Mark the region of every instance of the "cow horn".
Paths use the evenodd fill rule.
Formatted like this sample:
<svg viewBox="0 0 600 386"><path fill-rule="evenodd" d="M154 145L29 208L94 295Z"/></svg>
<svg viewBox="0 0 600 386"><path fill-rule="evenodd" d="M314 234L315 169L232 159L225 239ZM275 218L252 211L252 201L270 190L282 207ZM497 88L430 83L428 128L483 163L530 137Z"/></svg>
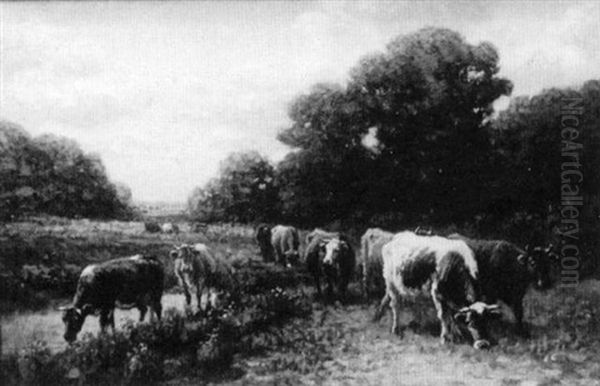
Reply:
<svg viewBox="0 0 600 386"><path fill-rule="evenodd" d="M62 311L66 310L70 308L71 308L71 306L65 305L63 306L61 306L57 307L57 310Z"/></svg>
<svg viewBox="0 0 600 386"><path fill-rule="evenodd" d="M461 308L458 312L458 314L465 314L472 310L471 309L470 307L465 307Z"/></svg>

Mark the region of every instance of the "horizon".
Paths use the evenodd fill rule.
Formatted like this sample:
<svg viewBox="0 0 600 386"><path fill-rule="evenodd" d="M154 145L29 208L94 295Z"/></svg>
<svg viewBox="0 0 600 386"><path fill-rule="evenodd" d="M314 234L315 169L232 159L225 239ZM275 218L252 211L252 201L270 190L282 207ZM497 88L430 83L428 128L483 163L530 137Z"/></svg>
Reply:
<svg viewBox="0 0 600 386"><path fill-rule="evenodd" d="M489 40L500 54L500 75L515 83L511 97L536 94L546 88L577 86L587 80L600 78L600 51L596 48L599 37L600 2L503 2L496 4L480 2L295 2L173 3L158 2L0 3L0 118L14 122L35 136L46 133L69 137L79 143L84 151L100 154L111 180L122 182L132 189L134 203L185 204L191 191L217 175L219 163L232 151L257 150L276 163L291 150L276 140L276 133L290 123L286 108L295 96L307 92L317 81L345 84L350 69L365 55L382 50L392 38L429 26L447 27L460 33L470 45ZM497 101L497 109L507 106L506 99Z"/></svg>

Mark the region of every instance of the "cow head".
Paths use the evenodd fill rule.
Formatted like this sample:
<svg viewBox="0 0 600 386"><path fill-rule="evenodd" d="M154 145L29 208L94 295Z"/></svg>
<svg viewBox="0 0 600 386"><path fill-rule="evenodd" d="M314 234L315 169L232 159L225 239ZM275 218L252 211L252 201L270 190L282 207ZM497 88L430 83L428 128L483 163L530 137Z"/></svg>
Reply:
<svg viewBox="0 0 600 386"><path fill-rule="evenodd" d="M551 285L552 281L551 280L550 269L553 261L559 257L553 252L553 247L551 244L547 247L533 247L527 246L524 253L520 254L517 259L519 263L526 269L533 282L535 287L540 290L548 289Z"/></svg>
<svg viewBox="0 0 600 386"><path fill-rule="evenodd" d="M473 347L477 349L484 349L489 347L490 343L487 336L487 321L491 318L499 318L502 314L498 305L491 305L481 302L475 302L469 306L461 308L455 315L454 317L458 322L465 323L473 339Z"/></svg>
<svg viewBox="0 0 600 386"><path fill-rule="evenodd" d="M346 241L342 240L338 238L334 238L324 243L325 255L323 259L323 264L327 266L332 266L337 264L340 255L345 251L349 249L349 246Z"/></svg>
<svg viewBox="0 0 600 386"><path fill-rule="evenodd" d="M285 252L285 256L288 266L293 266L297 265L300 259L300 255L298 251L296 250L292 250Z"/></svg>
<svg viewBox="0 0 600 386"><path fill-rule="evenodd" d="M80 308L72 306L68 307L62 307L58 309L63 312L62 319L65 326L65 332L63 336L65 340L69 343L71 343L76 340L78 334L81 330L83 324L87 315L93 312L92 306L88 304Z"/></svg>

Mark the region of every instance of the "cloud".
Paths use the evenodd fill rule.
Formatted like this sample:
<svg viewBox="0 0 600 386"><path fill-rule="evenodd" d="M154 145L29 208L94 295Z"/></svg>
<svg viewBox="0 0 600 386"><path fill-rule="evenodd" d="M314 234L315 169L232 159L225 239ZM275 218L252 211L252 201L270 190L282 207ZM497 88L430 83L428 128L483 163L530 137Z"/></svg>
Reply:
<svg viewBox="0 0 600 386"><path fill-rule="evenodd" d="M515 95L538 92L544 87L569 85L600 76L599 33L600 6L596 3L534 2L449 2L326 1L320 2L147 2L1 3L0 106L2 117L21 124L34 135L47 131L77 139L85 150L100 153L110 176L131 186L135 199L183 201L194 187L205 182L217 172L219 162L233 151L257 149L277 162L290 150L275 139L277 132L288 124L287 106L296 95L307 92L315 82L346 82L350 68L364 55L382 50L393 37L430 25L449 27L462 33L469 42L491 41L500 51L502 74L515 82Z"/></svg>

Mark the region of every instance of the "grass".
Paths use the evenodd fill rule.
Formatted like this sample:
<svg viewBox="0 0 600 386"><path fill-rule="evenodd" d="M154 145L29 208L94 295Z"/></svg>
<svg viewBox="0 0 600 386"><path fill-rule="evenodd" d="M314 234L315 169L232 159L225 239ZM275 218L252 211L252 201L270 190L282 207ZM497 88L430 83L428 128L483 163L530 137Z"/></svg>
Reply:
<svg viewBox="0 0 600 386"><path fill-rule="evenodd" d="M188 331L204 331L192 351L177 338L171 352L131 344L119 334L131 333L132 320L138 320L138 311L117 311L117 337L106 341L96 337L98 326L97 317L87 318L83 333L89 333L85 350L108 350L118 346L124 352L119 374L133 383L150 376L170 384L226 383L251 384L463 384L518 384L527 380L537 384L600 384L600 365L596 362L600 352L600 281L586 280L573 290L556 288L544 293L531 290L525 298L525 319L531 326L532 338L523 340L514 333L510 312L491 328L497 344L488 351L476 351L466 344L441 346L438 339L439 327L431 301L425 295L404 308L402 320L406 325L416 318L402 340L389 333L389 313L378 323L370 323L374 304L358 304L358 283L351 283L352 302L324 304L312 300L312 285L303 272L260 264L251 226L209 225L203 233L192 233L182 223L180 235L151 234L144 231L143 223L95 222L80 220L44 219L37 223L25 222L0 226L0 263L4 273L23 263L40 264L47 253L54 253L51 258L82 266L93 261L143 252L155 253L166 262L168 250L175 244L203 242L237 267L245 298L237 307L235 342L223 340L222 333L205 331L195 318L186 315L182 294L170 293L163 296L163 305L182 317ZM24 310L3 314L1 318L5 370L8 358L35 358L41 368L54 368L56 358L71 358L62 336L63 328L59 313L51 308L38 312ZM269 293L278 286L285 287L286 296L295 296L295 301L277 300ZM141 333L153 335L157 331L154 324L145 323L137 327ZM228 361L232 364L210 374L203 370ZM123 373L125 364L133 364L133 370ZM45 341L37 346L26 348L36 341ZM302 312L296 313L295 305L301 305Z"/></svg>

